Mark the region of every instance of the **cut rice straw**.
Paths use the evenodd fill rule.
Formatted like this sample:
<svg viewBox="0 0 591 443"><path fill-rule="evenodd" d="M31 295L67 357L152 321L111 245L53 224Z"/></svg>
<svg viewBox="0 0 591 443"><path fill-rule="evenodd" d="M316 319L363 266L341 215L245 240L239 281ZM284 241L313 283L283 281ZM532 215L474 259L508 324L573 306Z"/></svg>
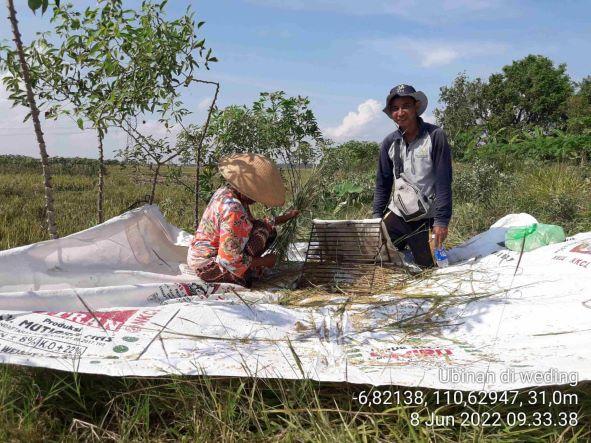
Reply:
<svg viewBox="0 0 591 443"><path fill-rule="evenodd" d="M319 184L322 172L324 168L322 164L313 169L307 180L296 190L292 194L292 198L287 207L300 210L300 216L287 221L281 228L276 240L271 247L270 252L276 255L278 264L286 260L289 246L295 240L301 225L301 221L303 213L308 210L318 197L320 190Z"/></svg>
<svg viewBox="0 0 591 443"><path fill-rule="evenodd" d="M358 294L351 290L354 286L329 287L322 285L311 285L310 287L291 291L285 291L279 301L282 305L292 305L302 307L315 307L345 304L350 307L355 306L353 316L370 317L373 313L387 309L392 317L380 315L381 320L373 323L371 327L366 327L365 331L400 331L409 334L437 334L443 329L456 326L463 322L463 313L469 304L506 293L506 289L488 290L483 292L461 290L459 285L474 282L474 275L468 271L466 275L456 274L457 287L446 287L446 276L427 271L417 275L411 275L400 269L377 268L376 270L376 283L371 294Z"/></svg>

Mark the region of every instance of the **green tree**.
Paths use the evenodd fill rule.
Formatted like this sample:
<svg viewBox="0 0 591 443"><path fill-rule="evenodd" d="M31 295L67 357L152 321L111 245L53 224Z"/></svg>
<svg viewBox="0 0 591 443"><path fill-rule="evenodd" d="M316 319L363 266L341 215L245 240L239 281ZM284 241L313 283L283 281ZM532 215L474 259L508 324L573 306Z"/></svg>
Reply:
<svg viewBox="0 0 591 443"><path fill-rule="evenodd" d="M124 163L137 163L148 166L151 172L151 185L150 192L147 203L153 205L159 177L163 166L181 154L170 141L171 135L169 134L164 137L155 137L149 134L145 135L136 127L129 125L126 129L131 141L127 146L117 151L117 156L122 159Z"/></svg>
<svg viewBox="0 0 591 443"><path fill-rule="evenodd" d="M207 135L207 158L211 161L215 161L221 156L238 152L248 152L264 154L284 165L289 185L293 191L300 185L300 168L313 163L318 157L318 144L324 141L313 112L309 107L309 99L301 96L289 97L282 91L261 93L259 99L250 107L233 105L214 113Z"/></svg>
<svg viewBox="0 0 591 443"><path fill-rule="evenodd" d="M582 136L587 136L591 135L591 76L586 76L581 82L576 85L577 89L575 94L568 99L566 112L568 116L567 133ZM581 165L585 165L588 161L587 154L587 150L581 148Z"/></svg>
<svg viewBox="0 0 591 443"><path fill-rule="evenodd" d="M49 159L39 117L39 109L37 105L34 90L34 82L31 78L31 74L23 45L13 0L7 0L8 16L11 26L16 50L16 54L13 54L9 65L13 67L13 72L17 73L18 80L12 84L22 81L25 89L22 100L18 101L12 93L9 98L14 102L29 107L34 127L34 129L40 152L44 181L45 207L49 235L51 239L58 238L57 227L56 228L52 180L49 164ZM34 11L42 7L42 13L45 12L48 6L48 0L28 0L29 7ZM6 52L8 48L2 46L2 52ZM2 64L6 65L6 60L2 60ZM59 5L59 0L56 0L56 5Z"/></svg>
<svg viewBox="0 0 591 443"><path fill-rule="evenodd" d="M503 67L501 73L494 73L485 81L478 78L474 80L468 79L465 73L459 74L450 86L440 88L440 102L444 106L435 110L436 121L444 127L448 135L455 158L460 159L469 154L470 150L483 143L493 141L503 143L511 141L525 131L530 132L536 128L546 133L558 129L564 129L567 125L569 102L573 92L572 82L566 72L566 64L555 66L551 60L546 57L538 55L530 55ZM585 82L583 90L590 89Z"/></svg>
<svg viewBox="0 0 591 443"><path fill-rule="evenodd" d="M156 175L160 170L161 162L174 158L171 147L164 148L162 140L156 142L154 138L144 136L131 121L140 114L155 112L166 126L180 123L183 117L191 113L183 106L180 96L182 89L200 81L194 77L195 70L216 60L205 47L205 40L198 38L197 33L203 22L195 24L194 15L188 8L184 16L174 20L167 19L165 11L166 0L158 2L143 1L139 10L125 9L122 0L100 0L97 7L76 11L71 4L55 8L52 20L59 43L56 47L43 35L28 48L34 62L35 88L46 106L46 116L57 117L60 113L74 116L80 128L87 122L96 130L100 163L97 205L98 221L103 222L104 178L105 171L104 164L103 140L110 126L123 127L134 137L134 147L126 150L126 157L138 153L138 146L144 146L144 155L138 156L138 160L153 158L156 163ZM10 84L18 97L20 84L16 81ZM153 185L150 201L156 189Z"/></svg>
<svg viewBox="0 0 591 443"><path fill-rule="evenodd" d="M578 89L577 91L577 95L578 95L585 99L588 104L591 105L591 75L585 77L581 82L577 84Z"/></svg>
<svg viewBox="0 0 591 443"><path fill-rule="evenodd" d="M151 184L151 191L148 197L148 203L153 205L158 179L162 174L163 166L169 164L169 173L164 177L188 189L192 189L182 180L182 169L170 164L174 159L181 165L188 165L193 159L196 163L196 182L194 186L195 198L194 202L195 230L198 226L198 207L200 199L200 175L202 167L200 159L204 137L203 133L207 131L212 113L214 109L219 90L219 83L198 80L197 81L216 85L216 92L213 99L203 128L194 125L184 126L179 119L179 123L181 130L173 144L174 135L166 122L167 135L163 137L155 137L149 134L143 134L137 124L137 119L126 121L122 127L129 136L127 146L117 152L117 156L123 159L127 163L148 165L152 173Z"/></svg>
<svg viewBox="0 0 591 443"><path fill-rule="evenodd" d="M570 133L579 134L583 134L591 132L591 76L587 76L580 83L576 83L577 89L574 95L569 98L567 105L567 110L568 120L567 131Z"/></svg>
<svg viewBox="0 0 591 443"><path fill-rule="evenodd" d="M454 158L461 159L468 148L475 145L483 134L487 116L487 108L483 93L485 85L481 79L470 80L465 73L459 73L450 86L444 86L440 88L440 103L446 104L443 109L436 109L434 113L438 124L445 128Z"/></svg>
<svg viewBox="0 0 591 443"><path fill-rule="evenodd" d="M566 64L555 65L549 58L539 55L529 55L523 59L515 61L510 65L504 66L501 73L491 75L484 89L484 97L488 110L487 122L489 131L493 132L505 128L512 130L516 129L531 128L537 126L546 130L562 127L566 121L566 103L573 91L571 80L566 71Z"/></svg>
<svg viewBox="0 0 591 443"><path fill-rule="evenodd" d="M208 133L209 127L213 113L216 109L216 104L220 88L219 83L213 82L203 82L215 85L215 93L209 108L205 124L198 131L198 138L195 134L195 131L190 131L185 128L182 134L186 135L184 141L189 140L193 141L198 140L198 142L194 151L196 174L194 188L194 229L197 230L200 221L199 210L199 205L201 193L201 185L202 179L201 175L203 156L203 145L206 134ZM182 148L183 139L181 138L179 141L180 148Z"/></svg>

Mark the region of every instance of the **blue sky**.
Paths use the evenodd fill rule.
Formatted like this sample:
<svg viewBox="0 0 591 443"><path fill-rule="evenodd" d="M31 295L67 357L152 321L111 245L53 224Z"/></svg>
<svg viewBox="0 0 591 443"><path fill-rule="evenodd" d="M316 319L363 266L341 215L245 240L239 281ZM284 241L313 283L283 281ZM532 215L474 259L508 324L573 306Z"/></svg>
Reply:
<svg viewBox="0 0 591 443"><path fill-rule="evenodd" d="M171 16L181 14L190 3L199 21L204 19L203 36L220 61L201 74L203 79L221 81L220 106L252 103L261 91L283 90L292 95L306 95L325 134L338 141L350 139L381 140L392 128L392 123L381 111L387 91L397 83L410 83L427 94L430 103L425 115L429 121L437 104L439 87L450 84L459 72L465 71L471 77L486 77L512 61L532 53L546 55L557 63L567 63L569 75L576 81L591 73L591 1L418 0L217 0L199 1L171 0L169 4ZM21 123L23 111L10 108L6 92L0 89L0 153L19 153L38 156L31 123ZM96 151L93 132L80 133L72 122L64 120L44 124L50 155L94 157ZM48 17L35 16L28 11L23 0L18 1L23 39L29 42L35 31L48 30ZM205 107L212 94L212 89L200 87L185 96L188 106L195 111L192 121L201 122L205 115ZM124 136L115 132L107 138L106 149L109 156L124 143ZM157 134L164 132L156 121L148 119L147 128ZM0 39L10 38L10 29L7 20L0 30ZM84 6L92 2L77 0L75 4ZM138 5L140 1L127 1L130 6Z"/></svg>

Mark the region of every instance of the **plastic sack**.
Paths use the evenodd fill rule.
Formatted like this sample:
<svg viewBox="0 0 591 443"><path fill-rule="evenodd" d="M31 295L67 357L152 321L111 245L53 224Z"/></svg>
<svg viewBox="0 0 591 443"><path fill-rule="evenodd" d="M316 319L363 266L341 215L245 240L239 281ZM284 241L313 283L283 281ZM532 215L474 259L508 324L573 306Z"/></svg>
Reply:
<svg viewBox="0 0 591 443"><path fill-rule="evenodd" d="M512 227L508 229L505 235L505 245L508 249L519 252L523 249L524 253L553 243L557 243L565 241L565 235L563 230L560 226L545 224L533 224L533 225L521 227Z"/></svg>

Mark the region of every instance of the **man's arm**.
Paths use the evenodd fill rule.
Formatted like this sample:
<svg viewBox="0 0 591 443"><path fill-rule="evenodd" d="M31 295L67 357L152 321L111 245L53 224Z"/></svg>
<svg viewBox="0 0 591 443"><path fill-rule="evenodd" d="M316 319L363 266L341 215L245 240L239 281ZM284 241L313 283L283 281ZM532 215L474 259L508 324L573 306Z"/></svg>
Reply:
<svg viewBox="0 0 591 443"><path fill-rule="evenodd" d="M435 176L435 209L434 226L447 227L452 215L452 172L451 151L445 134L443 130L439 128L431 134L433 147L432 152L432 157Z"/></svg>
<svg viewBox="0 0 591 443"><path fill-rule="evenodd" d="M380 150L374 195L373 208L373 218L381 218L389 201L394 179L393 174L393 164L389 156L388 151L392 141L390 137L386 137L382 143Z"/></svg>

